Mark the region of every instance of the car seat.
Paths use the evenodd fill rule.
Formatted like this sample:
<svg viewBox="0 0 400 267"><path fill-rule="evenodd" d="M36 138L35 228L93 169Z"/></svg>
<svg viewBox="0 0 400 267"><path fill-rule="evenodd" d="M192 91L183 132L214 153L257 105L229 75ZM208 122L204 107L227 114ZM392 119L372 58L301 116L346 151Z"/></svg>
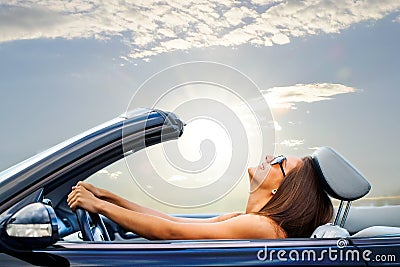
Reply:
<svg viewBox="0 0 400 267"><path fill-rule="evenodd" d="M319 226L313 233L311 237L315 238L330 237L328 238L341 237L346 237L350 236L349 232L343 227L345 223L351 207L351 202L365 196L370 191L371 186L362 174L348 161L336 151L329 147L321 147L314 152L312 156L318 175L323 184L325 191L333 198L340 200L340 204L333 222L325 225ZM345 202L347 203L343 213L343 209Z"/></svg>

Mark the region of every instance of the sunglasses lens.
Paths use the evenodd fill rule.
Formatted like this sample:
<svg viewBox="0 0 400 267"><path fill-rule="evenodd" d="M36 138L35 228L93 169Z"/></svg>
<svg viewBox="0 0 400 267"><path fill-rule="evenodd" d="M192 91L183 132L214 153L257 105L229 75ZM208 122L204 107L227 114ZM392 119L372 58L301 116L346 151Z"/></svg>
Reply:
<svg viewBox="0 0 400 267"><path fill-rule="evenodd" d="M278 164L282 162L286 159L286 157L281 155L282 156L278 156L273 159L270 163L272 165Z"/></svg>

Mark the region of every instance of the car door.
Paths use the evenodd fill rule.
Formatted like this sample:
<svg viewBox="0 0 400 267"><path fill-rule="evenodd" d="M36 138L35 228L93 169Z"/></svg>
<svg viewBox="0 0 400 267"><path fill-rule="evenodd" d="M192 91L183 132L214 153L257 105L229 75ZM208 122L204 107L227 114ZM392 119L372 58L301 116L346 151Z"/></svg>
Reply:
<svg viewBox="0 0 400 267"><path fill-rule="evenodd" d="M209 240L187 241L155 241L133 242L108 242L96 243L82 242L78 243L64 242L59 242L52 247L44 250L37 251L34 253L53 255L58 259L58 263L67 263L71 266L134 266L138 265L165 266L245 266L266 265L283 266L316 265L335 266L339 265L366 266L365 261L357 248L349 243L339 243L346 242L341 239L284 239L280 240Z"/></svg>

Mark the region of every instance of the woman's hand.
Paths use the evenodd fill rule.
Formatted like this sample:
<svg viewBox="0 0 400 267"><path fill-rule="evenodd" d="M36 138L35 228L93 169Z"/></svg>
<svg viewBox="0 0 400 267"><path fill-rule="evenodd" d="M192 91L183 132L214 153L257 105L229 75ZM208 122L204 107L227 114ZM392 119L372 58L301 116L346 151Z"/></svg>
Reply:
<svg viewBox="0 0 400 267"><path fill-rule="evenodd" d="M104 189L99 188L89 183L84 183L86 182L79 181L76 186L73 186L72 189L73 191L78 186L82 186L87 190L92 193L96 197L101 199L104 195Z"/></svg>
<svg viewBox="0 0 400 267"><path fill-rule="evenodd" d="M71 209L71 210L75 211L76 208L79 207L93 213L98 213L99 207L102 201L98 198L91 192L88 190L82 185L78 183L77 185L73 187L72 192L68 195L67 202Z"/></svg>

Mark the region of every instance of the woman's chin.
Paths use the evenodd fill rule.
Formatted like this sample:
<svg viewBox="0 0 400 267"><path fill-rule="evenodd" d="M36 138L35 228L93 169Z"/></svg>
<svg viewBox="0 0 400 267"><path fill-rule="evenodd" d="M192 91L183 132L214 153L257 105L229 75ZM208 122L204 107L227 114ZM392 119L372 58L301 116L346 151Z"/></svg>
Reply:
<svg viewBox="0 0 400 267"><path fill-rule="evenodd" d="M251 179L253 177L257 168L255 167L249 167L248 169L248 173Z"/></svg>

